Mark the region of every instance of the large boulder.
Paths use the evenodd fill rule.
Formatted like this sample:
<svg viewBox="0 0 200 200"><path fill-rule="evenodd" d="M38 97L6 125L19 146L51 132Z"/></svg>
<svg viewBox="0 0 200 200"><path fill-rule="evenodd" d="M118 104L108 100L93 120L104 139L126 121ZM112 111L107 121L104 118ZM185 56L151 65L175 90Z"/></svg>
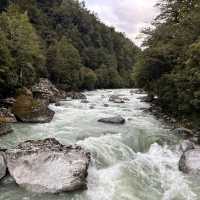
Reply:
<svg viewBox="0 0 200 200"><path fill-rule="evenodd" d="M100 122L105 123L118 124L124 124L125 123L125 119L123 117L119 116L115 116L115 117L102 118L97 121Z"/></svg>
<svg viewBox="0 0 200 200"><path fill-rule="evenodd" d="M183 153L180 159L179 164L179 169L185 173L191 173L193 174L200 173L200 149L192 149L190 150L189 150Z"/></svg>
<svg viewBox="0 0 200 200"><path fill-rule="evenodd" d="M83 94L79 92L75 92L74 91L70 92L67 92L66 95L68 98L75 99L87 99L87 97Z"/></svg>
<svg viewBox="0 0 200 200"><path fill-rule="evenodd" d="M6 175L7 167L5 159L5 153L1 151L0 152L0 179L1 179Z"/></svg>
<svg viewBox="0 0 200 200"><path fill-rule="evenodd" d="M5 123L0 123L0 136L8 134L13 132L13 130L10 125L11 124Z"/></svg>
<svg viewBox="0 0 200 200"><path fill-rule="evenodd" d="M46 100L36 99L35 100L31 94L30 95L20 94L16 99L16 101L14 105L13 106L12 111L18 120L27 123L47 123L51 121L52 120L55 113L51 110L49 109Z"/></svg>
<svg viewBox="0 0 200 200"><path fill-rule="evenodd" d="M34 98L45 99L49 101L51 103L55 103L57 102L60 97L61 99L63 95L64 96L63 90L61 93L48 79L42 78L40 78L39 83L35 84L32 88L32 92L34 96Z"/></svg>
<svg viewBox="0 0 200 200"><path fill-rule="evenodd" d="M13 123L17 122L17 121L13 113L10 113L12 112L8 109L3 107L0 107L0 123Z"/></svg>
<svg viewBox="0 0 200 200"><path fill-rule="evenodd" d="M40 193L53 193L73 191L86 188L87 184L86 178L88 173L87 172L90 160L90 154L86 152L79 146L67 146L60 144L57 140L52 138L47 138L49 139L34 141L27 141L18 145L17 147L6 151L6 156L7 166L10 174L15 180L18 185L30 191Z"/></svg>

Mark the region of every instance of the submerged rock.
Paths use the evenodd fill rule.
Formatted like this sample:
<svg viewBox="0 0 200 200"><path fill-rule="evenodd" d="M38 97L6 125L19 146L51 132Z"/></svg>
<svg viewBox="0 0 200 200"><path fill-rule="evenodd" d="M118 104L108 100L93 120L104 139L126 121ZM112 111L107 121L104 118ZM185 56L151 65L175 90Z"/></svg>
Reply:
<svg viewBox="0 0 200 200"><path fill-rule="evenodd" d="M62 105L61 104L60 102L56 102L55 105L56 106L58 107Z"/></svg>
<svg viewBox="0 0 200 200"><path fill-rule="evenodd" d="M113 102L114 101L120 99L120 95L112 95L109 97L109 101Z"/></svg>
<svg viewBox="0 0 200 200"><path fill-rule="evenodd" d="M194 136L194 134L192 130L185 128L181 127L183 128L177 128L173 130L173 134L174 133L178 135L180 135L186 137L190 137Z"/></svg>
<svg viewBox="0 0 200 200"><path fill-rule="evenodd" d="M152 103L154 100L154 95L150 94L149 95L137 98L141 100L141 102Z"/></svg>
<svg viewBox="0 0 200 200"><path fill-rule="evenodd" d="M124 103L126 102L122 99L116 99L112 102L117 103Z"/></svg>
<svg viewBox="0 0 200 200"><path fill-rule="evenodd" d="M5 123L0 123L0 136L10 133L14 132L13 131L13 130L10 125L11 124Z"/></svg>
<svg viewBox="0 0 200 200"><path fill-rule="evenodd" d="M109 100L110 102L119 103L125 103L125 100L124 99L119 96L121 95L114 95L110 96Z"/></svg>
<svg viewBox="0 0 200 200"><path fill-rule="evenodd" d="M183 153L183 154L180 159L179 164L179 169L185 173L191 173L193 174L200 173L200 149L193 149L189 150Z"/></svg>
<svg viewBox="0 0 200 200"><path fill-rule="evenodd" d="M119 116L115 116L115 117L102 118L97 121L100 122L105 123L118 124L124 124L125 123L125 119L123 117Z"/></svg>
<svg viewBox="0 0 200 200"><path fill-rule="evenodd" d="M179 150L183 152L185 152L192 149L195 149L195 144L189 140L186 140L182 141L182 142L179 147Z"/></svg>
<svg viewBox="0 0 200 200"><path fill-rule="evenodd" d="M83 94L79 92L69 92L65 95L68 97L72 99L87 99L87 97Z"/></svg>
<svg viewBox="0 0 200 200"><path fill-rule="evenodd" d="M0 152L0 179L1 179L6 175L7 167L5 159L5 153L4 152Z"/></svg>
<svg viewBox="0 0 200 200"><path fill-rule="evenodd" d="M86 103L86 104L90 102L86 99L82 99L81 102L82 103Z"/></svg>
<svg viewBox="0 0 200 200"><path fill-rule="evenodd" d="M44 101L37 99L38 100L34 99L30 94L30 96L26 95L21 95L16 98L16 102L13 107L12 110L14 114L18 120L27 123L47 123L51 121L52 120L55 113L51 110L48 107L48 105L44 99Z"/></svg>
<svg viewBox="0 0 200 200"><path fill-rule="evenodd" d="M7 163L8 169L10 174L15 180L18 185L30 191L40 193L52 193L65 192L77 190L86 188L86 182L87 172L90 160L90 154L86 152L79 146L67 146L60 144L57 140L52 138L47 138L49 139L34 141L27 141L18 145L17 147L6 151Z"/></svg>

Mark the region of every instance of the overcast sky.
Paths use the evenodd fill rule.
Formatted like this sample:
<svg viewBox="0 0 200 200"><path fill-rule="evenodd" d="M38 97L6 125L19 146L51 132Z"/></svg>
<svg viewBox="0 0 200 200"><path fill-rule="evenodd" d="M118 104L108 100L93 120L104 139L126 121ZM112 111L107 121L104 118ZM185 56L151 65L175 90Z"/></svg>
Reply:
<svg viewBox="0 0 200 200"><path fill-rule="evenodd" d="M142 44L141 43L141 39L137 39L138 36L142 36L139 33L142 28L148 26L151 22L153 18L157 15L158 11L154 6L157 1L158 0L85 0L87 8L88 8L92 11L94 11L103 22L110 26L112 26L116 28L116 30L123 32L138 45Z"/></svg>

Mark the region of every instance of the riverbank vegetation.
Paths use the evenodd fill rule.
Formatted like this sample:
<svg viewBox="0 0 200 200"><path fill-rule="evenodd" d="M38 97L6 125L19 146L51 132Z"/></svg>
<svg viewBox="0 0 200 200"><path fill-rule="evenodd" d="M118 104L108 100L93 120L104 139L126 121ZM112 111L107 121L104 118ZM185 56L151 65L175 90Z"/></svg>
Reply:
<svg viewBox="0 0 200 200"><path fill-rule="evenodd" d="M132 84L132 68L136 59L136 55L140 50L128 39L122 33L116 32L114 28L108 27L99 21L95 14L86 9L85 4L72 0L50 0L46 1L38 0L2 0L0 4L0 94L3 96L15 92L16 88L24 86L29 87L41 77L47 77L60 88L67 90L103 88L111 88L130 87Z"/></svg>
<svg viewBox="0 0 200 200"><path fill-rule="evenodd" d="M158 102L165 112L169 114L182 119L187 118L192 119L192 121L199 124L200 111L200 25L200 2L197 0L187 0L183 1L175 0L162 0L158 5L161 11L153 23L155 29L147 29L143 31L147 36L144 44L145 49L138 59L137 63L134 68L134 78L138 87L142 87L151 94L158 97Z"/></svg>

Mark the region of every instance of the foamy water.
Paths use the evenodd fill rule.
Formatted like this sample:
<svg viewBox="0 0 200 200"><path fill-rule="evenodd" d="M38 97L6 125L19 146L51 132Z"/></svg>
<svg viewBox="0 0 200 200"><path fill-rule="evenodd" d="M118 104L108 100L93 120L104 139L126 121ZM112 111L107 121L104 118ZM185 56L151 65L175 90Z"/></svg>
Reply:
<svg viewBox="0 0 200 200"><path fill-rule="evenodd" d="M57 195L40 195L27 192L20 188L10 179L6 179L0 186L0 200L198 200L200 195L199 180L195 177L184 176L178 169L178 161L181 155L175 148L178 138L169 134L168 130L156 119L151 115L143 112L143 108L148 108L148 104L142 102L137 98L143 96L138 94L131 95L128 89L121 90L100 90L85 93L90 103L86 104L82 104L80 100L66 101L61 102L61 107L50 106L56 113L54 118L50 124L38 124L34 125L26 124L18 124L13 126L14 133L0 138L0 145L7 148L14 146L20 142L30 139L42 139L48 137L54 137L64 144L72 144L77 143L92 153L92 162L89 169L88 182L88 190L80 192L68 193L64 193ZM126 124L122 125L115 125L105 124L97 122L99 118L112 116L121 114L126 120ZM120 94L131 99L124 104L115 104L108 101L109 96L113 94ZM105 102L110 107L104 107Z"/></svg>

